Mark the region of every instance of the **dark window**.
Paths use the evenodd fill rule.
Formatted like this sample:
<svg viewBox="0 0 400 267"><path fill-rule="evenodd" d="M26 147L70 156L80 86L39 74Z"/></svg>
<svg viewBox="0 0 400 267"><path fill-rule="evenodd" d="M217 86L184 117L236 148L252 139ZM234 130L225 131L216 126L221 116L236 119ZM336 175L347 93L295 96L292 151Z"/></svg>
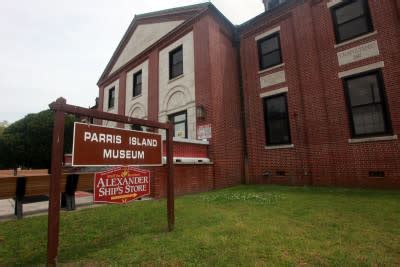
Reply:
<svg viewBox="0 0 400 267"><path fill-rule="evenodd" d="M281 51L279 33L276 33L258 41L259 64L260 70L266 69L273 66L278 65L282 63Z"/></svg>
<svg viewBox="0 0 400 267"><path fill-rule="evenodd" d="M108 92L108 108L110 109L114 107L115 101L115 87L111 88Z"/></svg>
<svg viewBox="0 0 400 267"><path fill-rule="evenodd" d="M182 46L181 46L170 52L169 57L169 72L170 79L172 79L179 76L179 75L183 74L183 51Z"/></svg>
<svg viewBox="0 0 400 267"><path fill-rule="evenodd" d="M132 126L131 124L131 129L137 131L143 131L143 129L141 125L133 124Z"/></svg>
<svg viewBox="0 0 400 267"><path fill-rule="evenodd" d="M371 177L384 178L385 176L385 172L383 171L370 171L369 173L369 177Z"/></svg>
<svg viewBox="0 0 400 267"><path fill-rule="evenodd" d="M286 172L284 171L276 171L276 175L279 176L286 176Z"/></svg>
<svg viewBox="0 0 400 267"><path fill-rule="evenodd" d="M332 12L335 30L336 38L337 43L338 43L354 38L373 31L373 28L367 0L351 0L349 1L345 1L341 4L332 8Z"/></svg>
<svg viewBox="0 0 400 267"><path fill-rule="evenodd" d="M133 97L141 95L142 91L142 71L138 71L140 72L135 73L133 77Z"/></svg>
<svg viewBox="0 0 400 267"><path fill-rule="evenodd" d="M173 123L174 127L174 137L175 137L187 138L187 112L185 111L177 113L170 115L169 116L169 120Z"/></svg>
<svg viewBox="0 0 400 267"><path fill-rule="evenodd" d="M282 145L291 143L290 129L288 112L287 99L287 93L284 94L276 95L268 98L264 98L264 113L266 133L266 137L267 145Z"/></svg>
<svg viewBox="0 0 400 267"><path fill-rule="evenodd" d="M378 71L368 73L344 79L345 87L351 124L352 134L353 137L360 137L382 135L392 134L390 118L387 108L383 82L381 73Z"/></svg>

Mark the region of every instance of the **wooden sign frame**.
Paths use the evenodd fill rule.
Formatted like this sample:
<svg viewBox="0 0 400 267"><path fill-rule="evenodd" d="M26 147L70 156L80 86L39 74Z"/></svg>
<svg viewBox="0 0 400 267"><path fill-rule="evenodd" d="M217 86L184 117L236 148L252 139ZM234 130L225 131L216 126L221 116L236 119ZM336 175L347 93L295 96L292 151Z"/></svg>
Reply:
<svg viewBox="0 0 400 267"><path fill-rule="evenodd" d="M167 208L168 230L171 231L174 229L175 220L174 207L174 177L173 154L173 126L170 122L164 123L159 122L133 118L121 115L109 113L91 109L84 108L67 104L65 98L60 98L49 105L50 109L54 112L54 119L51 162L51 173L49 199L48 226L48 253L47 262L49 266L55 266L57 263L59 240L60 202L60 181L62 174L62 167L64 140L64 130L65 114L69 114L110 121L125 124L134 124L158 129L162 129L166 131L167 153L167 166L168 170L167 175Z"/></svg>

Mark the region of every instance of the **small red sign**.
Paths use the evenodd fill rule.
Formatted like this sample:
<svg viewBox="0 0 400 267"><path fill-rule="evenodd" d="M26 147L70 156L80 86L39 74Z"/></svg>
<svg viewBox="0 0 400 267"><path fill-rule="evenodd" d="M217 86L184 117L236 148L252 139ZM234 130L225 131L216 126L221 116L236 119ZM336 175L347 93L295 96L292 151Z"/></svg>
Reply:
<svg viewBox="0 0 400 267"><path fill-rule="evenodd" d="M129 167L118 167L95 174L94 187L94 203L111 203L124 204L150 194L150 171Z"/></svg>

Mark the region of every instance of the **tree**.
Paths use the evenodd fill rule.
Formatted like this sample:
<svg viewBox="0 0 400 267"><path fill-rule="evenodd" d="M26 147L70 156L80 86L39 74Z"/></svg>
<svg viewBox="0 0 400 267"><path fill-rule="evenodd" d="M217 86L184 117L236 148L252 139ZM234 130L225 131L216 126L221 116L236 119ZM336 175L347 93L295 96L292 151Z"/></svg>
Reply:
<svg viewBox="0 0 400 267"><path fill-rule="evenodd" d="M29 114L22 119L8 126L0 137L0 168L13 168L21 166L27 168L50 168L53 124L53 114L49 109L35 114ZM75 117L70 115L65 117L65 137L64 150L66 153L70 153L72 148L72 140L73 124L76 119Z"/></svg>
<svg viewBox="0 0 400 267"><path fill-rule="evenodd" d="M8 121L3 120L5 121L0 122L0 134L1 136L7 126L9 125Z"/></svg>

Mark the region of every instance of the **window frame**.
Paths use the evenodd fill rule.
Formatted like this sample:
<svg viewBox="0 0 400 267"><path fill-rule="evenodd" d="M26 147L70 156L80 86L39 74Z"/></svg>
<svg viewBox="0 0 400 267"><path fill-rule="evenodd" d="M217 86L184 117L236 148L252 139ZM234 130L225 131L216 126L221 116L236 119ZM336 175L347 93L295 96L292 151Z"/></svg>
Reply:
<svg viewBox="0 0 400 267"><path fill-rule="evenodd" d="M115 87L116 86L112 87L109 89L108 90L108 109L113 109L115 106L115 95L116 91ZM110 105L111 101L110 101L112 97L112 92L114 92L114 98L113 96L112 106Z"/></svg>
<svg viewBox="0 0 400 267"><path fill-rule="evenodd" d="M143 84L143 79L142 70L140 70L135 73L134 72L133 79L133 84L132 93L132 97L136 97L141 95L142 94ZM141 82L139 83L137 83L137 79L140 74L141 78ZM140 85L140 91L141 92L137 93L137 86Z"/></svg>
<svg viewBox="0 0 400 267"><path fill-rule="evenodd" d="M350 127L351 138L357 139L358 138L378 137L385 136L389 136L393 135L393 130L390 111L388 105L386 91L384 83L382 71L378 69L360 73L345 77L342 79L344 90L347 110ZM359 134L356 133L355 128L353 112L353 107L351 104L350 95L348 86L347 81L371 75L371 74L375 74L376 76L379 88L379 94L381 101L384 123L386 128L384 132L377 133Z"/></svg>
<svg viewBox="0 0 400 267"><path fill-rule="evenodd" d="M260 71L268 69L279 65L283 63L282 54L282 50L280 38L280 31L273 33L258 40L257 41L258 56L259 62L259 69ZM264 55L266 55L271 54L277 51L279 51L279 56L280 54L279 60L280 58L279 63L274 64L270 65L265 65L267 66L263 67L263 56L264 56L261 51L261 44L265 41L267 41L275 37L277 38L278 44L278 49L272 51Z"/></svg>
<svg viewBox="0 0 400 267"><path fill-rule="evenodd" d="M183 110L175 113L169 114L168 117L169 121L173 124L173 137L178 137L176 136L175 135L175 125L178 124L182 123L184 121L182 121L174 122L176 121L171 118L174 118L180 115L185 114L186 119L185 120L185 137L183 138L187 139L188 137L188 121L187 110ZM180 138L182 138L181 136Z"/></svg>
<svg viewBox="0 0 400 267"><path fill-rule="evenodd" d="M362 17L365 17L366 19L367 26L368 30L366 32L360 33L351 37L343 39L340 38L339 27L339 26L344 24L344 23L339 25L337 19L336 14L335 12L339 9L355 1L356 0L352 0L347 2L345 1L336 5L332 7L331 8L331 13L333 21L333 25L335 34L335 38L336 44L339 44L356 38L372 32L374 31L374 27L373 25L372 18L369 6L368 0L361 0L364 11L364 15L354 18L346 23L348 23Z"/></svg>
<svg viewBox="0 0 400 267"><path fill-rule="evenodd" d="M265 140L267 148L268 147L286 145L291 145L292 143L291 131L290 122L290 118L288 106L288 95L287 91L282 93L276 94L266 97L262 98L263 107L264 115L265 136ZM267 101L270 99L277 98L280 97L284 97L285 101L285 105L287 117L287 126L289 139L287 142L283 142L275 143L271 142L269 134L269 127L268 122L269 118L267 110Z"/></svg>
<svg viewBox="0 0 400 267"><path fill-rule="evenodd" d="M182 75L183 75L184 71L184 67L183 52L183 45L181 45L177 47L176 48L169 52L169 79L171 80L176 78ZM182 67L182 71L181 73L176 75L177 76L173 76L173 67L177 65L175 64L174 66L173 62L173 58L174 54L175 54L180 51L181 51L182 56L181 61Z"/></svg>

